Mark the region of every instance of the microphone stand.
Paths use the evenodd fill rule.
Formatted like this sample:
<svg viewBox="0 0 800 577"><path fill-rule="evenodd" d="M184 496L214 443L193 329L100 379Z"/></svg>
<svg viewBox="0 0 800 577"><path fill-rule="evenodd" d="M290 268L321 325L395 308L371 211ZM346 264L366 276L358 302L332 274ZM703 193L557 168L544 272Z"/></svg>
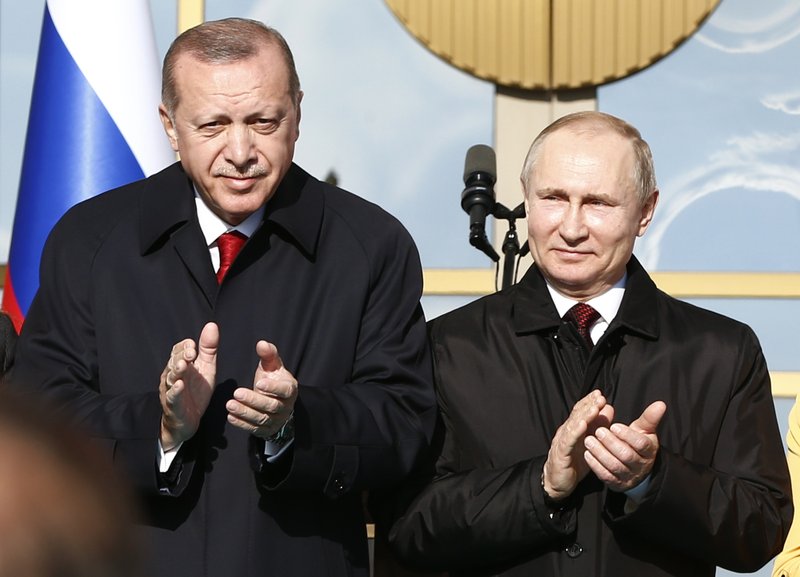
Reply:
<svg viewBox="0 0 800 577"><path fill-rule="evenodd" d="M503 258L503 270L501 290L511 286L514 276L516 261L517 257L527 253L527 242L521 250L519 240L517 233L515 221L525 216L524 202L512 210L500 203L495 203L491 214L497 219L502 219L507 220L509 227L504 239L502 246Z"/></svg>

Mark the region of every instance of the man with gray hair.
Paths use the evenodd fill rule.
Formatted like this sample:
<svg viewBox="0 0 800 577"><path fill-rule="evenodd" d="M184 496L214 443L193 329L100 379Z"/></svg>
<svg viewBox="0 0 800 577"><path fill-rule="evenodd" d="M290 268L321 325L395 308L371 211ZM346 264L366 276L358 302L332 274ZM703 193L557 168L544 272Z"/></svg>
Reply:
<svg viewBox="0 0 800 577"><path fill-rule="evenodd" d="M368 575L368 555L362 492L386 489L402 480L429 442L436 414L421 299L422 277L418 253L406 229L378 207L309 175L292 162L303 96L290 49L278 32L258 22L236 18L202 24L178 36L164 59L161 121L179 162L154 176L92 198L70 210L52 231L43 254L40 289L24 323L12 383L43 394L87 430L135 487L144 507L143 524L154 563L143 572L150 577Z"/></svg>
<svg viewBox="0 0 800 577"><path fill-rule="evenodd" d="M598 112L581 112L557 120L536 138L525 161L522 180L533 266L517 284L430 322L437 400L442 411L441 444L432 478L394 524L388 539L408 564L470 576L712 577L717 566L740 572L756 571L780 550L791 520L790 483L774 411L766 362L756 337L747 325L677 300L659 290L633 255L634 240L646 232L659 199L650 149L636 129L620 119Z"/></svg>

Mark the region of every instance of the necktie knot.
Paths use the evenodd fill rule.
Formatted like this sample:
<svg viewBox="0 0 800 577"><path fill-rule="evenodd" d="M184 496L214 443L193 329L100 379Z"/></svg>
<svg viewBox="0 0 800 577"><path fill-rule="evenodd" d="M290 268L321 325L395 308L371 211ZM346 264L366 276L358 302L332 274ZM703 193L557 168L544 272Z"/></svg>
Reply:
<svg viewBox="0 0 800 577"><path fill-rule="evenodd" d="M564 318L575 325L580 335L591 348L593 344L590 335L590 329L593 325L601 316L599 312L591 306L585 303L576 303L564 316Z"/></svg>
<svg viewBox="0 0 800 577"><path fill-rule="evenodd" d="M217 245L219 250L220 260L220 265L217 274L218 283L221 283L231 265L239 252L247 240L245 235L235 230L220 235L217 240Z"/></svg>

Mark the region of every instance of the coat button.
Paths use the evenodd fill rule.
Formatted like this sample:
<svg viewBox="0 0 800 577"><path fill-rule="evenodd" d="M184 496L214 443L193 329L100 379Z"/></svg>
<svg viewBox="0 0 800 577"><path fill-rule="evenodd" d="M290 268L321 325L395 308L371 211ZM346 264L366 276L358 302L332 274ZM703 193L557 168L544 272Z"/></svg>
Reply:
<svg viewBox="0 0 800 577"><path fill-rule="evenodd" d="M583 550L582 546L578 543L573 543L566 548L565 551L568 556L573 559L578 557L582 554Z"/></svg>

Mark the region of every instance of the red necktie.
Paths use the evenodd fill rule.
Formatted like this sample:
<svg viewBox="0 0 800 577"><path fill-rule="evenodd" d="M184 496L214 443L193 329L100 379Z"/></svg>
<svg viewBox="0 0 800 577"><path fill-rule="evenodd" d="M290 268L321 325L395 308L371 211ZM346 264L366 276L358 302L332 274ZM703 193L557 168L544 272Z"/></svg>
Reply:
<svg viewBox="0 0 800 577"><path fill-rule="evenodd" d="M574 324L582 338L586 341L590 348L594 347L590 335L590 327L602 316L592 307L585 303L577 303L564 315L564 319L568 320Z"/></svg>
<svg viewBox="0 0 800 577"><path fill-rule="evenodd" d="M220 261L220 265L217 274L217 279L220 284L225 276L240 250L247 240L245 235L235 230L222 234L217 240L217 244L219 249Z"/></svg>

